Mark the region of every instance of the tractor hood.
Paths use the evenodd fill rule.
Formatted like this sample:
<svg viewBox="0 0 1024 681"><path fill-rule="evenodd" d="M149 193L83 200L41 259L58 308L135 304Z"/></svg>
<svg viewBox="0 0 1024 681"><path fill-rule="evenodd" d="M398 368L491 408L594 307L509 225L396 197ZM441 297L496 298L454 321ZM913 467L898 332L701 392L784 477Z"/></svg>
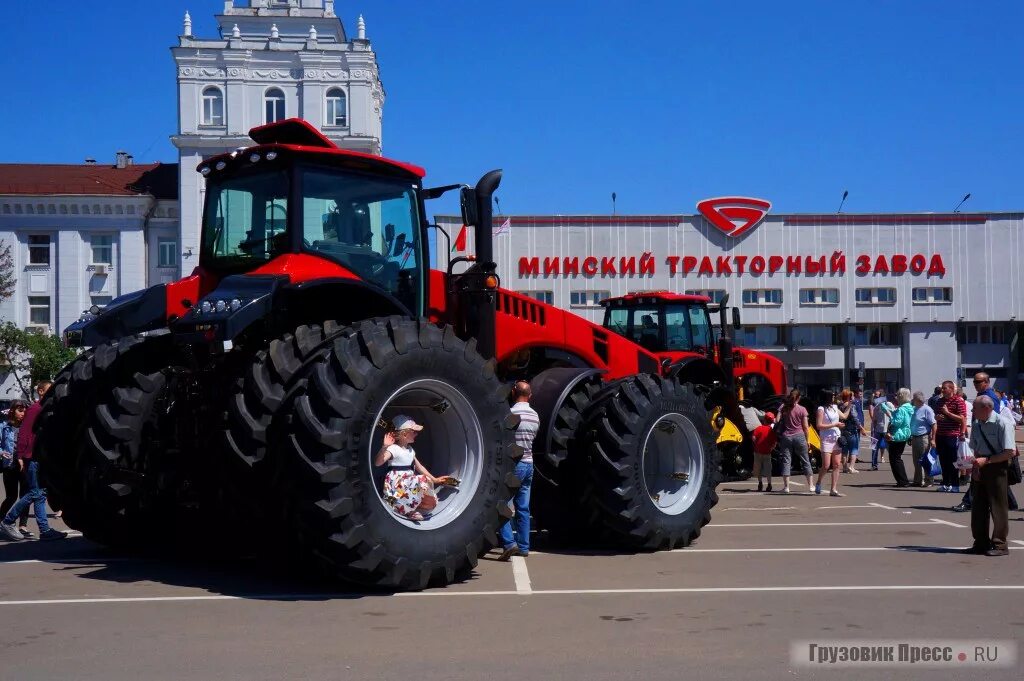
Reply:
<svg viewBox="0 0 1024 681"><path fill-rule="evenodd" d="M64 344L69 347L94 346L122 337L166 327L167 317L167 284L160 284L149 288L119 296L102 309L92 308L83 312L82 316L64 331Z"/></svg>

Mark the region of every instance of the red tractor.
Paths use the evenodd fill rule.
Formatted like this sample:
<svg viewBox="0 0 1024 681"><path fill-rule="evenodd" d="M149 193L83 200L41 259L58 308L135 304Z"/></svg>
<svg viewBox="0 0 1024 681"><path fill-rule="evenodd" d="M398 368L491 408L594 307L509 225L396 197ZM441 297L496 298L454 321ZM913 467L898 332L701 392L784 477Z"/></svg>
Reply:
<svg viewBox="0 0 1024 681"><path fill-rule="evenodd" d="M575 519L621 546L652 549L688 545L699 533L717 499L720 447L735 447L742 435L726 416L735 412L731 342L725 327L714 350L704 304L690 303L689 329L704 323L705 350L677 356L661 353L567 312L500 288L491 249L491 201L502 174L492 170L474 187L423 188L421 167L339 149L306 122L292 119L250 130L255 146L208 159L197 168L207 180L199 265L189 277L120 297L101 310L92 308L64 332L67 344L88 348L56 378L38 421L38 447L51 491L69 524L102 543L125 546L168 542L168 533L194 536L197 522L233 533L223 514L238 509L263 538L285 537L290 552L347 579L402 589L449 582L470 571L509 511L517 449L507 397L512 379L529 378L542 424L534 449L539 473L550 482L548 502L572 508ZM456 476L461 484L443 488L433 511L420 521L397 515L381 491L384 470L373 465L391 418L405 414L426 427L416 444L417 458L434 472ZM476 226L476 258L455 258L446 271L429 270L427 201L459 188L465 223Z"/></svg>
<svg viewBox="0 0 1024 681"><path fill-rule="evenodd" d="M722 335L727 333L726 315L728 295L714 306L707 296L681 294L660 290L633 292L624 296L603 300L605 310L604 327L629 339L658 356L661 364L673 367L687 367L690 378L706 385L735 383L738 400L760 408L777 408L780 398L786 391L785 365L771 354L733 346L730 357L723 355L709 318L709 312L719 312ZM722 462L723 474L727 477L743 478L749 476L753 464L752 451L749 447L739 447L726 452ZM740 328L739 311L735 306L732 310L732 325L735 330ZM736 419L747 444L749 436L738 414L730 413Z"/></svg>

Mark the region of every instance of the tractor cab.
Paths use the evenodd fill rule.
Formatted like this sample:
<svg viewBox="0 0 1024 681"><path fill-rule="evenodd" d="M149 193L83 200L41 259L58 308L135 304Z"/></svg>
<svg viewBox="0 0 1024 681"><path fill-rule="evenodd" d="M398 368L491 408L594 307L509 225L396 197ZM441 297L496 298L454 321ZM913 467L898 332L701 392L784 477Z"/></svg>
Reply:
<svg viewBox="0 0 1024 681"><path fill-rule="evenodd" d="M710 299L703 296L678 294L667 291L640 291L602 301L605 308L604 328L629 339L652 353L668 354L673 361L689 355L699 355L714 358L715 337L708 309Z"/></svg>

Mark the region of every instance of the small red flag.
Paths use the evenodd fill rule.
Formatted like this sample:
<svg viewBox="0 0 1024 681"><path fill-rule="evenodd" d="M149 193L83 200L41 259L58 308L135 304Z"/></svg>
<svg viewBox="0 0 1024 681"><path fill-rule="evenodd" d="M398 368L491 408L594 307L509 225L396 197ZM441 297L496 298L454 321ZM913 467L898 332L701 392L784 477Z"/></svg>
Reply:
<svg viewBox="0 0 1024 681"><path fill-rule="evenodd" d="M455 241L452 251L454 252L458 251L461 252L466 250L467 246L467 229L466 225L462 225L461 229Z"/></svg>

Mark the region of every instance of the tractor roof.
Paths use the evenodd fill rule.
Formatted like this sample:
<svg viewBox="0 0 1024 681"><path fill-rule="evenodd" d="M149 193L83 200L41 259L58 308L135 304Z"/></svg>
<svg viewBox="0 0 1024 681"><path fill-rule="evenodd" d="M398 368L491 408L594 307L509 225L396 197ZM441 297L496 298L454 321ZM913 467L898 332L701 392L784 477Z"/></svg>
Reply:
<svg viewBox="0 0 1024 681"><path fill-rule="evenodd" d="M625 295L606 299L600 302L606 306L627 306L639 304L652 304L668 302L675 302L707 304L711 302L710 297L699 295L681 294L666 290L651 290L647 291L636 291L630 292Z"/></svg>
<svg viewBox="0 0 1024 681"><path fill-rule="evenodd" d="M370 154L341 149L305 120L292 118L250 129L249 136L259 145L246 149L246 153L261 151L282 150L330 163L396 174L410 175L418 179L424 177L426 172L422 167ZM238 156L238 152L229 152L204 160L197 168L209 167L213 168L218 161L229 162Z"/></svg>

